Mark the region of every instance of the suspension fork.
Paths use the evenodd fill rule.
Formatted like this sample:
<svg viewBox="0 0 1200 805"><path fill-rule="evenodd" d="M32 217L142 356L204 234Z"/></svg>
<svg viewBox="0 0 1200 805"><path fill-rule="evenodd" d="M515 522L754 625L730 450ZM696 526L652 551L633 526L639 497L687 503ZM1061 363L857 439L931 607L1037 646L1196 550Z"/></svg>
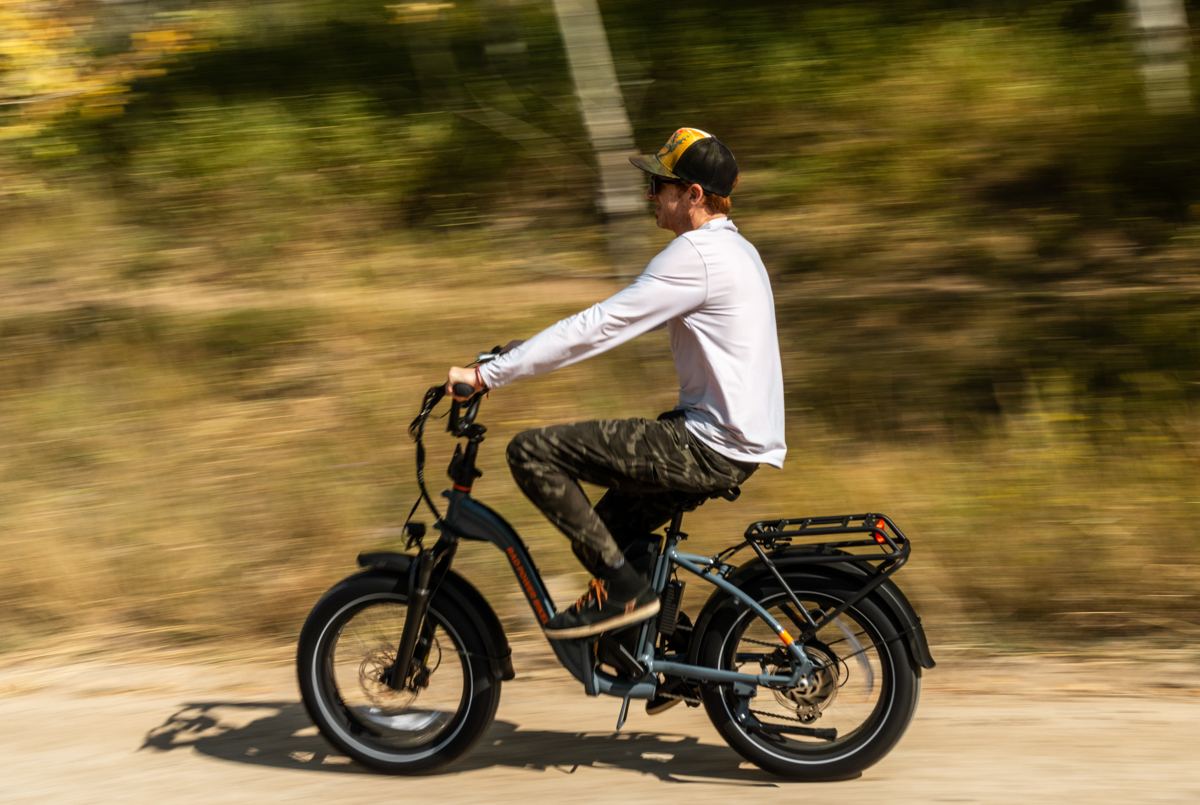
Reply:
<svg viewBox="0 0 1200 805"><path fill-rule="evenodd" d="M457 549L457 540L444 534L433 548L421 550L410 570L409 597L405 621L396 656L391 667L383 674L382 679L393 691L406 689L414 659L427 657L433 638L433 627L426 620L430 600L448 571Z"/></svg>

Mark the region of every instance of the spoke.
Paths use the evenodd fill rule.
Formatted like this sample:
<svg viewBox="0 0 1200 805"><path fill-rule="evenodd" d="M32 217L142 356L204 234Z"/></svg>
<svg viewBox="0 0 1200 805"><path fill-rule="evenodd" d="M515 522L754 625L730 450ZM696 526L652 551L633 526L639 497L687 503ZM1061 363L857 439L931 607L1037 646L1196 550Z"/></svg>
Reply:
<svg viewBox="0 0 1200 805"><path fill-rule="evenodd" d="M827 641L823 641L827 646L831 646L841 642L844 642L852 637L857 638L862 637L868 633L864 630L851 635L844 636L835 640Z"/></svg>
<svg viewBox="0 0 1200 805"><path fill-rule="evenodd" d="M344 625L333 651L341 670L333 681L344 704L347 716L377 744L391 749L412 748L429 744L451 724L466 692L465 679L466 668L456 656L462 651L442 625L432 618L430 624L432 635L423 663L430 671L427 686L412 690L392 690L376 679L382 664L391 660L384 656L394 644L406 611L405 605L388 601L374 603L354 613ZM447 651L455 654L455 661L438 674L432 673L444 664Z"/></svg>
<svg viewBox="0 0 1200 805"><path fill-rule="evenodd" d="M768 723L785 724L790 723L835 730L840 740L849 740L870 718L877 708L881 689L869 682L879 673L870 657L879 655L868 631L869 627L852 613L843 613L834 619L822 620L814 639L802 649L818 663L818 669L805 685L789 689L773 688L763 692L754 700L752 712ZM742 665L787 669L792 661L781 654L779 641L758 618L745 623L734 649L731 665L740 669ZM825 741L809 736L779 735L780 745L811 751L816 741L825 746ZM765 608L782 623L802 621L803 616L783 602ZM801 599L805 612L819 618L837 604ZM851 653L840 657L834 646ZM760 739L774 741L775 737L765 733Z"/></svg>
<svg viewBox="0 0 1200 805"><path fill-rule="evenodd" d="M359 631L356 627L352 634L353 639L359 644L359 653L364 657L369 653L370 649L361 636Z"/></svg>
<svg viewBox="0 0 1200 805"><path fill-rule="evenodd" d="M847 655L838 657L842 661L862 655L870 649L874 648L886 641L881 641L881 643L871 643L863 647L859 650ZM892 638L893 640L898 638Z"/></svg>
<svg viewBox="0 0 1200 805"><path fill-rule="evenodd" d="M369 653L374 647L367 642L373 640L373 635L379 633L375 613L369 608L362 611L357 623L352 621L352 625L355 627L353 636L358 643L363 654Z"/></svg>

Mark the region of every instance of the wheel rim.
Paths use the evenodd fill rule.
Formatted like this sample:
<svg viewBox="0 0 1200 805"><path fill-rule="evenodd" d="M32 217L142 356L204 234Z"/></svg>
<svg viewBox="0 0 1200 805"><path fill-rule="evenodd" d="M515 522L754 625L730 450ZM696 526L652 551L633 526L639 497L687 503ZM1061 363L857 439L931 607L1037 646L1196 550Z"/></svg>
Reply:
<svg viewBox="0 0 1200 805"><path fill-rule="evenodd" d="M893 694L893 668L888 646L864 616L852 607L833 621L825 624L805 647L810 659L819 666L811 686L787 691L762 690L748 705L757 719L765 725L785 725L837 730L836 740L793 734L777 734L737 727L764 750L788 759L803 758L831 760L842 758L866 744L881 727ZM727 633L721 652L723 666L748 673L786 675L790 672L777 635L750 610L743 611ZM782 592L760 602L777 621L790 627L792 622L782 607L794 610ZM797 593L807 610L829 611L839 603L827 596L810 593ZM739 701L728 688L722 697L733 725Z"/></svg>
<svg viewBox="0 0 1200 805"><path fill-rule="evenodd" d="M320 705L336 735L377 760L401 757L410 762L434 754L452 740L462 728L473 687L470 660L455 630L431 607L426 619L435 626L433 641L424 663L414 662L414 671L428 670L427 684L416 689L393 690L381 681L381 673L391 665L408 610L404 599L396 595L375 595L347 605L328 625L314 675L321 692Z"/></svg>

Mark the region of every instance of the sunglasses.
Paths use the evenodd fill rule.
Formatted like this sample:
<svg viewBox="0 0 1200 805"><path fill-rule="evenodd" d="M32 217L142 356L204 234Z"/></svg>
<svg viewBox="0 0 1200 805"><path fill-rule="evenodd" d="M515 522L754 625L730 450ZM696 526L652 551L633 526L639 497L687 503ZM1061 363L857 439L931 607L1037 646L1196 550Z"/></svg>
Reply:
<svg viewBox="0 0 1200 805"><path fill-rule="evenodd" d="M668 179L652 174L650 177L649 191L651 195L658 195L666 185L671 185L688 186L685 181Z"/></svg>

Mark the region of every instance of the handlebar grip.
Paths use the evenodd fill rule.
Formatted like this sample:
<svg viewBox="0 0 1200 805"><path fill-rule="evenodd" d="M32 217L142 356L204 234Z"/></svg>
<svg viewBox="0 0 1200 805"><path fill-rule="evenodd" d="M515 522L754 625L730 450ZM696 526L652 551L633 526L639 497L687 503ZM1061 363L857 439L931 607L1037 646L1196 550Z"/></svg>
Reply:
<svg viewBox="0 0 1200 805"><path fill-rule="evenodd" d="M453 387L453 392L457 397L468 398L472 396L476 393L473 387L464 383L456 383Z"/></svg>

